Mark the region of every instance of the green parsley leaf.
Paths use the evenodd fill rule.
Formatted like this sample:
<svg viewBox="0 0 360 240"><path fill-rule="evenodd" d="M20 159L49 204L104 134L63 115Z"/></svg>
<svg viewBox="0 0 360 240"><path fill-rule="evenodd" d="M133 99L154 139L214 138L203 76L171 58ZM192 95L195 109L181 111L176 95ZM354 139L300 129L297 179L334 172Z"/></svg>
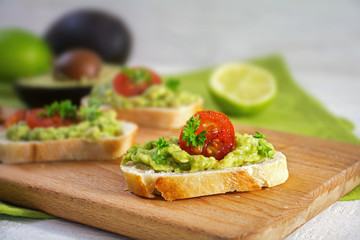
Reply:
<svg viewBox="0 0 360 240"><path fill-rule="evenodd" d="M60 107L60 106L59 102L56 101L51 104L52 105L47 105L44 107L45 111L41 112L39 112L39 116L41 114L43 116L52 117L56 114L55 113L59 111Z"/></svg>
<svg viewBox="0 0 360 240"><path fill-rule="evenodd" d="M267 158L272 158L271 154L270 153L273 149L267 145L264 141L265 140L260 139L259 142L259 146L258 150L259 154L266 157Z"/></svg>
<svg viewBox="0 0 360 240"><path fill-rule="evenodd" d="M66 100L61 102L60 103L56 101L50 105L45 106L44 111L38 113L38 116L53 117L57 114L63 119L77 120L77 106L72 104L70 100Z"/></svg>
<svg viewBox="0 0 360 240"><path fill-rule="evenodd" d="M204 130L197 135L195 133L198 129L201 123L201 122L198 115L196 119L193 115L187 122L185 128L184 126L183 135L183 140L187 142L187 146L191 146L189 145L191 144L196 147L197 146L203 146L206 139L205 133L206 135L207 131L205 130Z"/></svg>
<svg viewBox="0 0 360 240"><path fill-rule="evenodd" d="M102 111L99 110L101 103L98 99L91 98L88 103L88 107L81 107L80 110L80 116L83 120L92 121L96 119L100 116L102 115Z"/></svg>
<svg viewBox="0 0 360 240"><path fill-rule="evenodd" d="M72 104L70 100L67 100L60 103L60 111L59 109L60 117L63 118L67 118L72 120L76 120L77 116L77 106Z"/></svg>
<svg viewBox="0 0 360 240"><path fill-rule="evenodd" d="M165 156L161 154L160 150L164 148L169 146L170 144L166 141L164 137L162 137L158 139L159 140L154 142L154 143L157 147L159 149L157 149L155 154L153 158L154 162L158 164L164 164L166 162L166 158Z"/></svg>
<svg viewBox="0 0 360 240"><path fill-rule="evenodd" d="M131 79L132 77L133 79L133 72L130 68L126 67L123 67L121 70L122 73Z"/></svg>
<svg viewBox="0 0 360 240"><path fill-rule="evenodd" d="M165 82L166 87L170 89L170 90L174 92L178 92L179 91L180 81L177 79L170 79Z"/></svg>
<svg viewBox="0 0 360 240"><path fill-rule="evenodd" d="M161 149L169 146L169 143L163 138L165 137L162 137L158 139L159 140L153 143L158 147L159 151Z"/></svg>
<svg viewBox="0 0 360 240"><path fill-rule="evenodd" d="M263 139L267 139L267 137L266 136L262 134L257 131L256 130L254 137L255 138Z"/></svg>
<svg viewBox="0 0 360 240"><path fill-rule="evenodd" d="M158 164L164 164L166 161L166 157L160 153L160 150L158 149L155 154L153 158L154 162Z"/></svg>
<svg viewBox="0 0 360 240"><path fill-rule="evenodd" d="M127 67L123 67L121 71L124 74L135 84L137 85L143 82L151 82L152 77L151 75L146 69L142 68L131 69Z"/></svg>
<svg viewBox="0 0 360 240"><path fill-rule="evenodd" d="M196 140L198 143L198 145L203 146L206 139L206 136L205 136L207 132L208 131L204 130L198 134L196 138Z"/></svg>

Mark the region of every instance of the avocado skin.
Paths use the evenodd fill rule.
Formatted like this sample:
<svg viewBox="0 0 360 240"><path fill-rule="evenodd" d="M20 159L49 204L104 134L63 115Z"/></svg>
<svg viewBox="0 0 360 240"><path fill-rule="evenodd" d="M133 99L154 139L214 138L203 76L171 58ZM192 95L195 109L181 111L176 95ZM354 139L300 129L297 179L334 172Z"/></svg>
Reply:
<svg viewBox="0 0 360 240"><path fill-rule="evenodd" d="M99 54L105 62L112 63L117 63L124 64L126 61L130 53L132 42L130 33L123 21L118 18L103 11L88 9L84 9L68 13L55 22L47 31L45 35L45 39L49 44L56 56L68 50L76 48L83 48L92 50Z"/></svg>
<svg viewBox="0 0 360 240"><path fill-rule="evenodd" d="M31 87L16 83L15 82L14 87L15 91L20 98L26 105L29 108L40 108L50 104L56 101L67 100L71 100L73 104L80 105L81 98L89 94L91 90L92 86L84 86L64 88L40 87Z"/></svg>

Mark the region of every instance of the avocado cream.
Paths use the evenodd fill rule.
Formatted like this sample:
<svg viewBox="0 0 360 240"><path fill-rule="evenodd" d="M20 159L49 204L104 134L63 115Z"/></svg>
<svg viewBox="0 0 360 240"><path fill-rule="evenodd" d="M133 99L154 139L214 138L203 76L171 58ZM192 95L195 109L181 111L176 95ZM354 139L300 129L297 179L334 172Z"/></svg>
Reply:
<svg viewBox="0 0 360 240"><path fill-rule="evenodd" d="M211 169L222 169L252 164L259 162L266 158L262 148L265 146L271 149L268 153L268 157L272 157L275 153L274 147L264 139L255 138L251 135L245 134L235 133L236 143L235 149L219 161L212 157L206 157L202 155L190 155L179 147L179 139L171 136L168 142L169 146L159 149L156 145L154 140L151 140L140 146L135 145L128 150L122 161L121 165L135 164L140 163L149 166L157 172L194 172ZM158 160L159 155L163 156L163 161Z"/></svg>
<svg viewBox="0 0 360 240"><path fill-rule="evenodd" d="M120 95L116 93L112 87L111 82L106 82L108 83L99 84L94 87L91 94L91 97L99 99L103 104L106 104L116 108L120 108L129 109L139 107L146 107L177 108L183 106L190 105L200 100L199 96L183 91L175 92L171 90L164 85L154 85L148 88L143 94L132 97L125 98Z"/></svg>
<svg viewBox="0 0 360 240"><path fill-rule="evenodd" d="M59 128L50 127L48 128L38 127L31 129L23 121L13 125L8 128L6 134L6 139L14 141L35 141L58 140L66 139L71 138L83 138L89 141L96 141L102 138L118 136L122 135L122 123L116 119L116 112L112 111L107 111L102 113L102 115L92 121L81 121L80 123L64 127L57 127Z"/></svg>

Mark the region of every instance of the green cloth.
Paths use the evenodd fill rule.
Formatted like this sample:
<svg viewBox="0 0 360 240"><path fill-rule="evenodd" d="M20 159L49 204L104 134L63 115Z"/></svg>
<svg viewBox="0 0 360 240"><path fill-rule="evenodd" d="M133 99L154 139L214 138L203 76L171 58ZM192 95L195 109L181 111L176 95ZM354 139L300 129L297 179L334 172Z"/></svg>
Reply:
<svg viewBox="0 0 360 240"><path fill-rule="evenodd" d="M335 116L325 109L325 107L299 87L292 78L282 57L274 55L251 61L255 64L265 68L272 72L277 80L279 90L275 101L264 111L256 116L244 117L229 116L233 122L264 128L305 135L346 142L359 144L360 140L351 133L354 127L350 122L342 118ZM181 80L181 88L201 95L205 101L205 109L210 110L220 110L210 95L208 88L208 80L214 68L210 68L189 73L170 76L166 78L177 78ZM22 209L16 212L17 207L11 207L11 206L0 202L0 214L6 214L15 216L34 217L41 217L48 218L50 215L40 215L43 214L36 211ZM341 201L360 199L360 187L358 187L350 193L342 198Z"/></svg>
<svg viewBox="0 0 360 240"><path fill-rule="evenodd" d="M304 135L352 143L360 143L360 141L352 132L354 125L345 119L337 117L326 110L324 106L298 86L292 78L282 57L277 55L273 55L252 61L253 63L269 70L276 77L278 86L278 93L273 103L260 114L250 117L240 117L228 115L233 122L253 126ZM179 75L169 76L169 78L177 78L181 80L181 88L199 94L204 98L205 104L204 109L211 110L221 110L214 100L211 96L208 87L208 80L214 68L207 69Z"/></svg>
<svg viewBox="0 0 360 240"><path fill-rule="evenodd" d="M342 198L341 197L340 201L345 201L356 200L360 199L360 186L357 187L352 191L346 195Z"/></svg>
<svg viewBox="0 0 360 240"><path fill-rule="evenodd" d="M4 214L14 216L18 216L31 218L48 219L57 218L53 216L45 213L33 210L13 206L0 201L0 214Z"/></svg>

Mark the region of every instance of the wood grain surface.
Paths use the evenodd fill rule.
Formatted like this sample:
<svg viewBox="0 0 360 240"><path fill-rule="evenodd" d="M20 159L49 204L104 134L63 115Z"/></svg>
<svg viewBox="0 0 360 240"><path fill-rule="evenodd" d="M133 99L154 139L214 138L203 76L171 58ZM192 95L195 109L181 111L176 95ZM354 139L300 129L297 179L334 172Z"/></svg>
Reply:
<svg viewBox="0 0 360 240"><path fill-rule="evenodd" d="M0 199L13 204L43 211L60 217L131 237L142 239L282 239L351 190L360 184L360 146L354 145L237 125L236 131L252 133L257 130L267 135L276 148L287 156L290 176L286 183L275 187L252 192L240 193L232 193L168 202L159 197L152 199L147 199L136 196L129 192L117 162L65 162L40 164L0 165ZM180 130L165 130L141 129L136 140L137 144L162 136L178 135Z"/></svg>

